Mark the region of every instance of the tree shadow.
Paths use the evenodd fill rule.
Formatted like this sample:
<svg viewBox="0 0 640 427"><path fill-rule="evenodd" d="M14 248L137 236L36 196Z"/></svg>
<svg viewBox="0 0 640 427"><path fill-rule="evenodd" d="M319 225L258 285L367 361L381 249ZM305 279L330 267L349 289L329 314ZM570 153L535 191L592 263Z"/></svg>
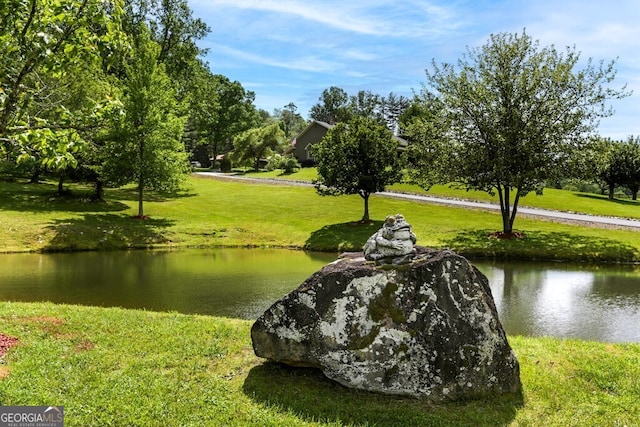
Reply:
<svg viewBox="0 0 640 427"><path fill-rule="evenodd" d="M0 210L5 210L27 212L47 212L56 211L79 212L116 212L126 210L130 207L119 201L91 201L91 191L79 191L67 192L62 195L57 194L57 185L43 183L37 184L5 183L1 186L4 191L0 192Z"/></svg>
<svg viewBox="0 0 640 427"><path fill-rule="evenodd" d="M179 190L170 192L152 191L144 191L144 202L161 202L169 200L177 199L196 196L197 194L188 189ZM119 200L138 201L138 189L131 187L122 187L124 188L111 189L107 190L108 198L110 199L114 198Z"/></svg>
<svg viewBox="0 0 640 427"><path fill-rule="evenodd" d="M119 215L111 214L97 215L87 214L81 218L73 219L57 220L45 228L53 231L54 235L44 247L44 251L52 252L59 251L98 250L152 248L156 245L163 245L171 242L166 230L173 225L174 221L163 219L151 219L143 220L135 219L128 215Z"/></svg>
<svg viewBox="0 0 640 427"><path fill-rule="evenodd" d="M314 231L306 241L304 245L304 250L323 251L328 251L335 252L336 248L340 251L360 251L368 238L382 227L384 221L370 221L366 222L351 222L329 225L325 226L318 230Z"/></svg>
<svg viewBox="0 0 640 427"><path fill-rule="evenodd" d="M246 395L255 401L287 414L292 414L307 422L325 422L343 425L366 426L483 426L506 425L514 419L518 408L524 404L522 394L507 395L481 400L440 404L432 404L417 398L383 395L346 388L327 378L317 369L301 368L294 368L275 363L267 362L251 369L243 385L243 390Z"/></svg>
<svg viewBox="0 0 640 427"><path fill-rule="evenodd" d="M610 239L556 232L525 231L522 239L503 239L491 238L491 230L467 230L459 233L453 238L445 243L446 246L465 256L473 258L498 258L508 260L540 260L563 261L592 262L632 262L640 258L640 253L632 246Z"/></svg>
<svg viewBox="0 0 640 427"><path fill-rule="evenodd" d="M615 198L610 200L606 195L587 194L581 193L574 193L578 197L585 198L594 200L606 202L613 203L625 206L640 206L640 201L626 200L619 199Z"/></svg>

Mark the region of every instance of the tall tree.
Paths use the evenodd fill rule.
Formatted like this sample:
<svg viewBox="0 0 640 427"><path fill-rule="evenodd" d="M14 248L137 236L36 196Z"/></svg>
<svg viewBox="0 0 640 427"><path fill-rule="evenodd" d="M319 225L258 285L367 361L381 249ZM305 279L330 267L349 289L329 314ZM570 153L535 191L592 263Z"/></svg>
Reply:
<svg viewBox="0 0 640 427"><path fill-rule="evenodd" d="M640 137L629 136L627 140L619 143L617 152L614 152L613 159L613 166L619 175L621 184L628 188L632 196L632 200L637 200L637 196L640 189Z"/></svg>
<svg viewBox="0 0 640 427"><path fill-rule="evenodd" d="M499 194L504 234L511 234L520 199L531 191L541 191L544 183L566 173L566 168L572 155L583 147L587 140L586 136L595 129L600 118L612 114L612 110L605 105L607 100L628 95L624 89L614 89L609 86L615 76L614 62L594 64L590 58L582 69L578 69L580 56L573 47L560 54L553 46L541 49L524 31L521 35L504 33L490 36L488 43L480 48L470 49L458 63L458 70L451 64L438 65L433 61L433 71L427 71L428 82L444 106L449 151L442 158L447 161L448 181L459 182L467 188Z"/></svg>
<svg viewBox="0 0 640 427"><path fill-rule="evenodd" d="M144 195L146 190L176 190L189 171L186 154L181 140L185 119L180 116L172 83L164 70L164 65L158 62L160 46L151 40L142 23L142 28L135 43L135 54L125 69L126 73L124 92L124 116L120 122L117 135L111 142L111 157L107 160L112 171L111 178L121 184L132 182L136 183L138 195L138 218L144 218Z"/></svg>
<svg viewBox="0 0 640 427"><path fill-rule="evenodd" d="M307 123L297 111L297 106L292 101L289 104L285 105L283 109L275 109L274 111L273 118L278 119L285 134L286 139L291 140L307 126Z"/></svg>
<svg viewBox="0 0 640 427"><path fill-rule="evenodd" d="M583 171L579 178L589 181L594 181L600 187L602 194L608 193L608 198L613 201L616 186L622 185L624 178L622 175L616 160L623 149L621 146L622 142L600 137L595 137L576 158L578 164L578 168Z"/></svg>
<svg viewBox="0 0 640 427"><path fill-rule="evenodd" d="M385 190L385 186L398 182L401 178L403 166L398 150L398 143L388 129L372 119L356 117L348 123L340 123L330 129L320 142L312 146L312 153L317 162L317 166L319 178L314 182L316 189L320 195L358 194L364 200L364 210L362 221L369 221L369 198L371 194Z"/></svg>
<svg viewBox="0 0 640 427"><path fill-rule="evenodd" d="M343 89L333 86L324 90L319 98L319 102L311 107L309 115L311 119L325 122L331 124L335 124L341 122L346 122L350 120L353 115L349 104L350 100L349 96Z"/></svg>
<svg viewBox="0 0 640 427"><path fill-rule="evenodd" d="M159 44L160 50L158 57L158 61L164 64L166 72L171 78L176 87L179 100L183 99L188 91L190 81L198 70L200 64L196 59L205 52L196 43L210 32L210 28L199 18L194 18L186 0L128 0L126 4L126 29L129 34L136 37L136 33L141 28L140 24L144 23L150 32L152 40Z"/></svg>
<svg viewBox="0 0 640 427"><path fill-rule="evenodd" d="M238 81L232 81L225 76L212 74L203 66L194 81L191 91L198 96L192 96L190 100L191 125L197 144L207 146L209 158L215 159L218 154L225 153L231 149L233 136L259 125L261 119L254 105L255 94L250 91L246 91Z"/></svg>

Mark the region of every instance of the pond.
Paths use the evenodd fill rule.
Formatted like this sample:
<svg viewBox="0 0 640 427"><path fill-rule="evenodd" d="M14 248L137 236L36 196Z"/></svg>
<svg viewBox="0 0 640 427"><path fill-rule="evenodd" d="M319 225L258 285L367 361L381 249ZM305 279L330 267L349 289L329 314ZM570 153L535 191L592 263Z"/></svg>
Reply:
<svg viewBox="0 0 640 427"><path fill-rule="evenodd" d="M252 319L256 318L275 301L293 289L312 273L335 259L335 254L263 249L221 249L213 250L94 252L63 254L0 254L0 301L39 301L100 306L113 306ZM640 342L640 268L631 266L602 266L549 263L496 263L483 261L473 263L488 277L501 321L508 334L586 339L613 342Z"/></svg>

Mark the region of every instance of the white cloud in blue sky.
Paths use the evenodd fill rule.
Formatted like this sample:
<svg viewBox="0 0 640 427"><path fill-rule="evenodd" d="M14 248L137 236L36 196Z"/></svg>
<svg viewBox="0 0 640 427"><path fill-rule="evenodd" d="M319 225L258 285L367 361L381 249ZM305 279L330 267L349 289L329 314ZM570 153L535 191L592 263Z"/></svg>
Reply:
<svg viewBox="0 0 640 427"><path fill-rule="evenodd" d="M486 43L490 34L503 32L520 33L524 30L542 46L554 45L560 49L572 45L586 58L608 61L618 58L615 88L626 84L634 93L631 97L610 103L616 111L615 116L601 120L601 135L619 139L640 134L640 25L640 3L636 0L532 0L528 1L490 0L354 0L322 0L314 2L297 0L188 0L195 16L205 21L213 30L199 45L210 50L206 58L213 73L222 74L256 93L256 106L270 112L293 101L304 117L325 88L338 85L352 95L361 89L384 95L394 93L409 96L425 82L425 69L430 67L431 61L455 63L469 47L478 47Z"/></svg>

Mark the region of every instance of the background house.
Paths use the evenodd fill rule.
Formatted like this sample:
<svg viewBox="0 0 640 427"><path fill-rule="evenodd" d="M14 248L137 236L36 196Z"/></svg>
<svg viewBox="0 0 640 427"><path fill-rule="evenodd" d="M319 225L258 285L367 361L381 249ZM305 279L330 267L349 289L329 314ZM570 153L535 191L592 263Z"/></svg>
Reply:
<svg viewBox="0 0 640 427"><path fill-rule="evenodd" d="M294 155L302 165L313 161L310 151L310 147L321 140L326 134L329 129L334 126L325 122L314 120L304 129L300 132L292 142L292 147Z"/></svg>
<svg viewBox="0 0 640 427"><path fill-rule="evenodd" d="M303 130L296 137L292 142L292 146L287 152L293 154L303 166L312 163L313 159L310 150L311 146L321 140L326 135L327 131L334 126L325 122L314 120ZM406 149L408 142L404 139L397 136L393 136L399 143L398 150L403 151Z"/></svg>

